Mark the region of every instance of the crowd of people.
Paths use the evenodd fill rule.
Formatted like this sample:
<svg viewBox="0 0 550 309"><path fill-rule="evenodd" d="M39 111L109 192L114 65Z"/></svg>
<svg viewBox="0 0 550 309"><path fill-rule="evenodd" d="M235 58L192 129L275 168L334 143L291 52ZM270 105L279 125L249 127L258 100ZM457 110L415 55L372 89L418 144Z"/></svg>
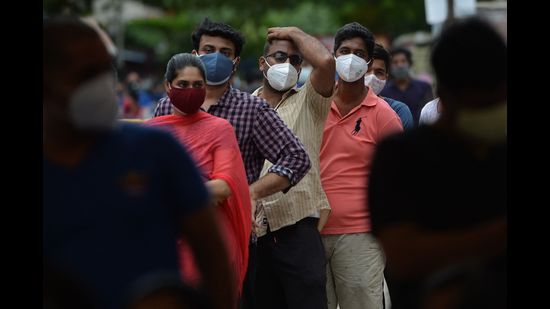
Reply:
<svg viewBox="0 0 550 309"><path fill-rule="evenodd" d="M490 24L476 17L454 22L434 41L431 59L437 83L436 95L430 85L411 76L412 56L407 49L386 50L367 27L354 21L334 30L334 50L328 50L318 39L296 27L269 27L263 51L258 51L258 67L263 79L254 91L241 91L230 82L238 69L245 37L230 25L205 18L192 34L193 49L176 54L167 62L162 89L147 102L158 100L148 117L141 114L138 74L127 74L124 87L116 88L116 73L112 65L112 49L99 28L72 17L54 17L43 20L43 121L44 305L49 308L280 308L373 309L391 308L506 308L506 42ZM475 57L464 57L462 46L474 46L486 52ZM465 67L483 68L488 74L471 75ZM131 124L126 118L144 119Z"/></svg>

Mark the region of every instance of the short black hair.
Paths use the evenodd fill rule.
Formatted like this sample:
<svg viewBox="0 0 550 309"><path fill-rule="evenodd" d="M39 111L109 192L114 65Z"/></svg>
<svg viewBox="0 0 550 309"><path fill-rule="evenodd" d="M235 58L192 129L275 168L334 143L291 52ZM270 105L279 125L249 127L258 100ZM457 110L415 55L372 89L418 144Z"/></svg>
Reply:
<svg viewBox="0 0 550 309"><path fill-rule="evenodd" d="M194 49L198 51L200 43L200 39L202 35L217 36L225 38L231 41L235 46L235 56L239 56L243 46L245 43L245 39L243 35L230 26L224 23L218 22L213 22L206 18L205 18L192 35L192 41Z"/></svg>
<svg viewBox="0 0 550 309"><path fill-rule="evenodd" d="M381 44L375 43L373 54L373 59L379 59L384 61L386 71L389 71L390 60L390 56L388 52Z"/></svg>
<svg viewBox="0 0 550 309"><path fill-rule="evenodd" d="M177 75L177 71L186 67L191 66L198 68L200 72L203 79L206 80L206 70L204 65L200 59L196 56L192 54L188 53L180 53L173 56L172 57L167 64L165 75L166 80L171 83Z"/></svg>
<svg viewBox="0 0 550 309"><path fill-rule="evenodd" d="M459 20L442 31L440 36L433 42L431 61L439 87L447 89L452 94L459 94L465 91L479 91L490 92L499 88L506 84L507 76L507 48L503 37L487 22L475 17ZM469 56L464 54L464 47L473 48L484 52ZM477 74L472 74L468 67L473 67L483 73Z"/></svg>
<svg viewBox="0 0 550 309"><path fill-rule="evenodd" d="M399 54L404 54L410 67L411 66L414 65L413 64L411 51L405 48L399 47L401 48L396 48L391 50L390 54L392 58L396 55Z"/></svg>
<svg viewBox="0 0 550 309"><path fill-rule="evenodd" d="M357 37L363 38L369 56L372 60L373 55L374 43L374 36L369 29L362 25L356 22L352 22L347 24L342 27L336 32L334 46L334 52L335 54L343 41Z"/></svg>

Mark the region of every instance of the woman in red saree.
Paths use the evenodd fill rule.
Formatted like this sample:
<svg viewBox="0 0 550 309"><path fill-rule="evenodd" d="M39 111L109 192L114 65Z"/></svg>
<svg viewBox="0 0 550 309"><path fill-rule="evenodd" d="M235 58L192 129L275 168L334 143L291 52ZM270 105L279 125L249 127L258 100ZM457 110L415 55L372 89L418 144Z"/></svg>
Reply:
<svg viewBox="0 0 550 309"><path fill-rule="evenodd" d="M167 66L165 86L167 92L173 105L173 114L154 118L145 122L147 125L163 127L171 132L187 149L201 171L206 184L211 191L213 202L217 208L220 223L225 234L230 260L236 275L235 283L240 297L248 261L248 245L251 229L251 209L248 185L244 166L233 128L229 122L224 119L215 117L199 109L205 98L205 69L199 58L191 54L182 53L172 57ZM179 246L183 277L186 282L196 286L201 279L189 248L184 241L180 241Z"/></svg>

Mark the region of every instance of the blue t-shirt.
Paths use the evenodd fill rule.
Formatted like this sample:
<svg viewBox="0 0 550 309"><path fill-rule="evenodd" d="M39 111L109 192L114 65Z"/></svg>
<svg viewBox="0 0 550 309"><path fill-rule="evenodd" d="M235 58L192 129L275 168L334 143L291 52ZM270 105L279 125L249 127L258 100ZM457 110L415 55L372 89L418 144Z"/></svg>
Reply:
<svg viewBox="0 0 550 309"><path fill-rule="evenodd" d="M98 299L102 308L112 308L120 306L131 284L144 275L161 271L178 273L178 260L176 242L182 217L201 209L208 199L208 193L191 158L177 141L167 133L154 128L145 128L133 125L124 125L100 139L76 167L68 168L43 159L43 243L44 257L56 266L88 286Z"/></svg>
<svg viewBox="0 0 550 309"><path fill-rule="evenodd" d="M390 98L384 97L380 97L387 102L390 106L397 114L400 117L404 130L408 130L414 128L414 123L411 111L410 110L407 105L402 102Z"/></svg>
<svg viewBox="0 0 550 309"><path fill-rule="evenodd" d="M421 109L425 104L433 99L433 96L431 86L427 83L423 81L413 79L408 87L405 91L401 91L397 86L393 80L388 81L379 95L397 100L406 104L409 108L412 114L415 126L418 126Z"/></svg>

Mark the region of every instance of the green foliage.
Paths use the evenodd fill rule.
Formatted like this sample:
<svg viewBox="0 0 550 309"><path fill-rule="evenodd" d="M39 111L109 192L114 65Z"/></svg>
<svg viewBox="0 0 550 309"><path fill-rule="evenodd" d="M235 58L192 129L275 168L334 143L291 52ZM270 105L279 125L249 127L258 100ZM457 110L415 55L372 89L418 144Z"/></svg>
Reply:
<svg viewBox="0 0 550 309"><path fill-rule="evenodd" d="M296 26L313 35L324 36L334 34L338 28L349 22L356 21L364 25L375 33L382 33L394 37L403 33L421 30L430 30L425 21L424 0L356 0L352 1L330 0L303 1L277 0L235 0L231 1L209 0L141 0L140 2L163 9L166 15L161 18L133 20L125 25L125 47L155 50L157 63L164 65L171 55L180 52L188 52L192 51L191 34L204 17L208 17L215 21L226 22L243 33L247 41L241 56L257 58L263 48L268 28L275 26ZM43 0L44 13L50 14L69 9L81 15L90 11L93 0Z"/></svg>
<svg viewBox="0 0 550 309"><path fill-rule="evenodd" d="M88 15L91 11L91 4L94 0L43 0L43 12L50 16L62 14L81 15Z"/></svg>

